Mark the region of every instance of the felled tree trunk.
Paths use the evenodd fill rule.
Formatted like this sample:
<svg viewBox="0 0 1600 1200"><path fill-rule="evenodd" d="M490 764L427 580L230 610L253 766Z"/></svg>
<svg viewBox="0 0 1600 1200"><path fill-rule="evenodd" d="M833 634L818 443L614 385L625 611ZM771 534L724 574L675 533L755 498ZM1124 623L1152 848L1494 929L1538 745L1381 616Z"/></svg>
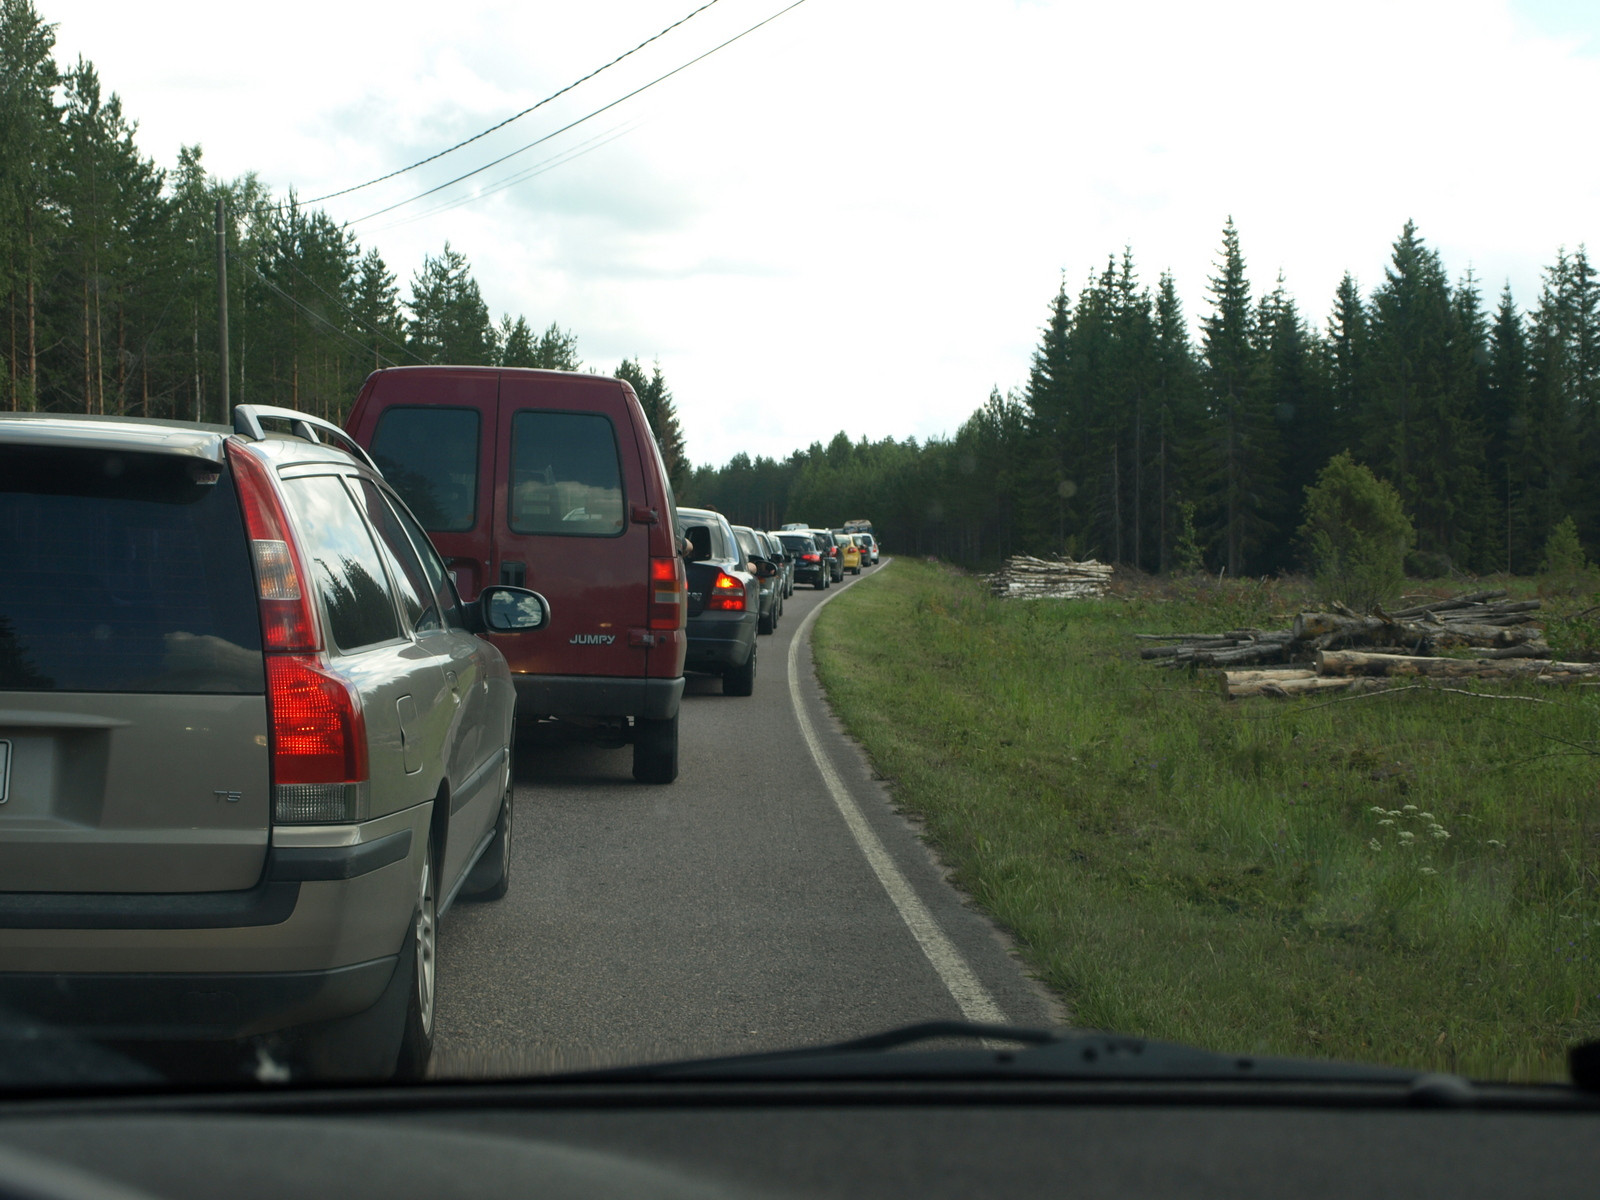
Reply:
<svg viewBox="0 0 1600 1200"><path fill-rule="evenodd" d="M1523 659L1492 660L1436 658L1350 651L1320 651L1317 657L1318 675L1345 676L1411 676L1433 678L1522 678L1553 677L1572 678L1600 675L1600 663L1570 663Z"/></svg>

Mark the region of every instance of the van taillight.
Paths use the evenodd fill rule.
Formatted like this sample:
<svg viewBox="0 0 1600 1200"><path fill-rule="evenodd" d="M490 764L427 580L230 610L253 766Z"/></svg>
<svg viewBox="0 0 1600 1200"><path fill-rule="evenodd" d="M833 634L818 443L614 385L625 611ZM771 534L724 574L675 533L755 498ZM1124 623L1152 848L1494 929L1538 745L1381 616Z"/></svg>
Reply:
<svg viewBox="0 0 1600 1200"><path fill-rule="evenodd" d="M708 595L705 607L710 610L723 611L744 611L746 607L746 588L740 581L727 573L719 570Z"/></svg>
<svg viewBox="0 0 1600 1200"><path fill-rule="evenodd" d="M648 626L652 630L675 630L684 628L686 623L686 595L687 591L685 570L681 558L654 558L650 559L651 585Z"/></svg>
<svg viewBox="0 0 1600 1200"><path fill-rule="evenodd" d="M234 472L256 574L264 650L271 652L313 652L322 648L314 608L303 584L305 577L295 545L289 535L289 524L269 468L254 454L230 441L226 446Z"/></svg>
<svg viewBox="0 0 1600 1200"><path fill-rule="evenodd" d="M265 657L271 734L274 820L292 823L353 821L366 819L369 768L365 724L359 698L350 683L327 668L320 656L270 654Z"/></svg>

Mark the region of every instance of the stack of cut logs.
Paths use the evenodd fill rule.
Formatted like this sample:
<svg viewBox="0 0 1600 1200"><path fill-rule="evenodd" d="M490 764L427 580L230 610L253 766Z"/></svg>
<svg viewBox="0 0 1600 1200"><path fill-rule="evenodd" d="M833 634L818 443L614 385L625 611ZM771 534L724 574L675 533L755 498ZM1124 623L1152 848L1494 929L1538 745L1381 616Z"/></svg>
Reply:
<svg viewBox="0 0 1600 1200"><path fill-rule="evenodd" d="M1549 661L1551 651L1534 616L1540 601L1507 601L1505 591L1488 591L1388 613L1380 609L1364 617L1337 603L1328 611L1299 613L1289 630L1240 629L1214 634L1136 635L1144 640L1166 644L1143 647L1140 656L1170 666L1196 665L1222 668L1223 692L1229 699L1257 695L1283 696L1326 691L1360 691L1381 688L1397 677L1462 678L1532 678L1544 682L1570 682L1587 676L1600 678L1600 663L1562 663ZM1466 652L1470 657L1434 657L1437 651Z"/></svg>
<svg viewBox="0 0 1600 1200"><path fill-rule="evenodd" d="M1011 557L999 572L988 578L994 596L1015 598L1094 598L1104 595L1109 586L1113 572L1113 566L1092 560L1078 562L1068 559L1049 560L1021 555Z"/></svg>

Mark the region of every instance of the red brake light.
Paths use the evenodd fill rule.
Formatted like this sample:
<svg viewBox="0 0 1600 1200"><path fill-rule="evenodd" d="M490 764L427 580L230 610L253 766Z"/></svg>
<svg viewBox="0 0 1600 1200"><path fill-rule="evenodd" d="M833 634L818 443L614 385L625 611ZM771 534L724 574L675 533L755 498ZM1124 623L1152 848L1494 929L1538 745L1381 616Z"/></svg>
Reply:
<svg viewBox="0 0 1600 1200"><path fill-rule="evenodd" d="M357 694L348 682L325 668L318 656L269 655L265 657L272 736L272 774L274 785L347 783L365 781L368 777L367 741L363 715Z"/></svg>
<svg viewBox="0 0 1600 1200"><path fill-rule="evenodd" d="M802 561L814 563L820 562L821 557L819 553L806 553L801 555Z"/></svg>
<svg viewBox="0 0 1600 1200"><path fill-rule="evenodd" d="M651 558L651 595L648 624L650 630L676 630L686 626L686 596L687 590L685 569L680 558Z"/></svg>
<svg viewBox="0 0 1600 1200"><path fill-rule="evenodd" d="M265 651L307 652L321 650L321 639L313 605L304 587L305 575L280 497L268 467L255 455L230 440L227 445L254 562Z"/></svg>
<svg viewBox="0 0 1600 1200"><path fill-rule="evenodd" d="M723 571L718 572L704 606L709 610L722 611L742 611L746 610L747 594L745 586L737 579Z"/></svg>

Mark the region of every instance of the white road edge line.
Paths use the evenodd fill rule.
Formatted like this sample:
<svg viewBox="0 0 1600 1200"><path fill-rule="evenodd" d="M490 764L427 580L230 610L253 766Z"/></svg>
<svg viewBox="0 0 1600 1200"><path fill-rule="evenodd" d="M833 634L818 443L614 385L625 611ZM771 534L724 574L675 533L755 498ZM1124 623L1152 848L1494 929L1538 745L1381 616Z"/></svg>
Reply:
<svg viewBox="0 0 1600 1200"><path fill-rule="evenodd" d="M1001 1024L1007 1023L1002 1011L895 864L839 776L823 747L804 705L798 667L800 647L821 609L835 597L825 597L803 620L792 637L787 654L788 683L792 705L803 736L832 799L863 854L910 931L967 1021Z"/></svg>

